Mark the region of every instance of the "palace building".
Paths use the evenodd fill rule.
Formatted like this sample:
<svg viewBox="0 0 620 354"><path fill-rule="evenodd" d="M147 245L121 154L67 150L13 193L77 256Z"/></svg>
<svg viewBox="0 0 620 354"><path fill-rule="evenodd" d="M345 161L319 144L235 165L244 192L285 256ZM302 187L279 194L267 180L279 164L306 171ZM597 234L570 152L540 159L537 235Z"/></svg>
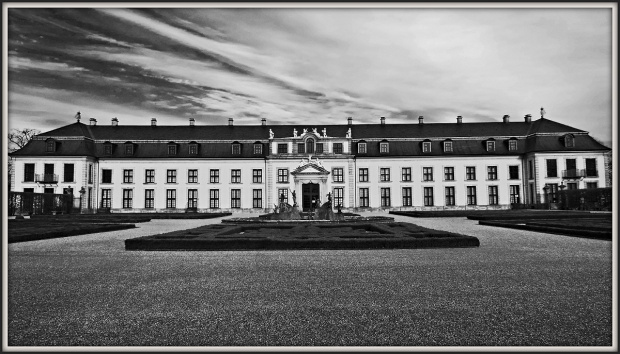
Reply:
<svg viewBox="0 0 620 354"><path fill-rule="evenodd" d="M501 122L464 122L460 116L452 123L427 123L421 115L415 124L389 124L383 117L375 124L354 124L352 118L342 125L301 124L268 125L265 118L258 125L234 125L230 118L228 125L198 126L192 117L185 126L158 126L155 118L150 125L123 125L114 117L110 125L100 125L91 117L88 125L78 122L38 135L23 148L11 154L14 164L11 191L44 193L70 193L83 200L82 208L91 210L108 209L112 212L256 211L262 213L273 209L281 197L293 205L293 192L299 206L305 210L326 201L330 192L333 205L349 211L370 210L425 210L475 208L486 209L510 208L512 204L527 204L553 202L559 188L577 189L611 187L606 175L610 149L600 144L586 132L542 117L536 120L527 115L518 122L505 115Z"/></svg>

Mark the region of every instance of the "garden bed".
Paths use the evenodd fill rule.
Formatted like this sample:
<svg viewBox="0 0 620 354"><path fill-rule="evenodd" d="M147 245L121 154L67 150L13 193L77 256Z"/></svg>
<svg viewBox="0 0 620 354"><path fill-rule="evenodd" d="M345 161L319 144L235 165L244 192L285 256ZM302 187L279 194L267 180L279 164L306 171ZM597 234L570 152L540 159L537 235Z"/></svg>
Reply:
<svg viewBox="0 0 620 354"><path fill-rule="evenodd" d="M347 223L317 222L307 223L277 222L270 222L249 224L243 223L226 223L215 225L208 225L193 229L177 231L164 234L148 236L125 240L125 250L195 250L206 251L229 250L283 250L316 249L380 249L413 248L470 247L478 247L480 244L478 239L474 237L424 228L413 224L400 222L396 223Z"/></svg>
<svg viewBox="0 0 620 354"><path fill-rule="evenodd" d="M101 232L112 231L135 228L135 224L129 223L99 223L77 222L65 222L33 221L29 219L23 219L19 220L9 220L8 229L8 243L22 242L46 239L63 237L87 234Z"/></svg>
<svg viewBox="0 0 620 354"><path fill-rule="evenodd" d="M552 217L583 218L611 218L611 213L593 213L586 211L573 211L551 210L526 210L521 209L517 210L448 210L426 211L389 211L390 214L413 217L421 217L425 218L440 217L467 217L468 219L479 220L516 219L547 219L551 216Z"/></svg>
<svg viewBox="0 0 620 354"><path fill-rule="evenodd" d="M108 213L86 214L70 214L48 215L32 215L31 218L43 219L47 219L51 218L55 219L80 218L80 220L84 219L103 220L125 220L133 218L132 220L144 219L148 221L152 219L208 219L222 217L232 215L230 212L214 213L155 213Z"/></svg>
<svg viewBox="0 0 620 354"><path fill-rule="evenodd" d="M598 239L611 241L612 237L611 217L607 220L603 218L579 218L576 220L572 218L565 219L535 219L534 221L527 219L480 220L478 224L484 225L518 229L581 237Z"/></svg>

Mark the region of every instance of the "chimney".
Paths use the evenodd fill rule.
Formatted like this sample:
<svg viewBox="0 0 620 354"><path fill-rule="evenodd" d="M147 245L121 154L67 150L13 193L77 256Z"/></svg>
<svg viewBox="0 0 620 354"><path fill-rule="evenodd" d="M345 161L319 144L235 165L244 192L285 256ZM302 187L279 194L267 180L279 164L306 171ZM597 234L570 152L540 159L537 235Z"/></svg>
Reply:
<svg viewBox="0 0 620 354"><path fill-rule="evenodd" d="M262 126L266 126L266 118L262 118L261 120L261 124Z"/></svg>
<svg viewBox="0 0 620 354"><path fill-rule="evenodd" d="M462 116L457 116L457 124L462 124Z"/></svg>
<svg viewBox="0 0 620 354"><path fill-rule="evenodd" d="M151 126L155 126L157 125L157 121L156 118L152 118L151 121Z"/></svg>
<svg viewBox="0 0 620 354"><path fill-rule="evenodd" d="M195 124L195 119L193 118L189 118L189 124L190 126L194 126Z"/></svg>
<svg viewBox="0 0 620 354"><path fill-rule="evenodd" d="M89 121L90 125L91 125L95 126L96 124L96 119L94 118L90 118Z"/></svg>
<svg viewBox="0 0 620 354"><path fill-rule="evenodd" d="M381 123L381 125L385 125L385 117L381 117L380 119Z"/></svg>
<svg viewBox="0 0 620 354"><path fill-rule="evenodd" d="M228 124L229 126L233 126L233 118L229 118L228 120Z"/></svg>
<svg viewBox="0 0 620 354"><path fill-rule="evenodd" d="M527 123L531 122L531 114L526 114L524 118L525 118L525 122Z"/></svg>
<svg viewBox="0 0 620 354"><path fill-rule="evenodd" d="M509 123L509 120L510 116L508 115L504 115L503 118L503 122L505 123Z"/></svg>
<svg viewBox="0 0 620 354"><path fill-rule="evenodd" d="M118 126L118 119L115 117L111 119L112 123L112 126Z"/></svg>
<svg viewBox="0 0 620 354"><path fill-rule="evenodd" d="M424 122L424 118L423 116L419 116L418 121L419 119L419 124L423 124Z"/></svg>
<svg viewBox="0 0 620 354"><path fill-rule="evenodd" d="M352 117L348 117L347 122L348 120L348 125L351 126L352 124Z"/></svg>

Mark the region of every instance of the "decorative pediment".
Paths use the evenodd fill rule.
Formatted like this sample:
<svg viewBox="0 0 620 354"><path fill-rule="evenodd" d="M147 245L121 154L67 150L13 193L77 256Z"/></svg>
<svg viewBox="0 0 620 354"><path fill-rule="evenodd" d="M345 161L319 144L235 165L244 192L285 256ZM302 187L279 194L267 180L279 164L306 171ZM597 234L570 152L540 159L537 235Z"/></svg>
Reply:
<svg viewBox="0 0 620 354"><path fill-rule="evenodd" d="M291 172L292 175L301 174L308 175L312 174L317 175L315 174L322 175L328 175L330 172L323 167L321 162L317 159L312 160L312 156L310 156L306 159L303 159L295 170Z"/></svg>

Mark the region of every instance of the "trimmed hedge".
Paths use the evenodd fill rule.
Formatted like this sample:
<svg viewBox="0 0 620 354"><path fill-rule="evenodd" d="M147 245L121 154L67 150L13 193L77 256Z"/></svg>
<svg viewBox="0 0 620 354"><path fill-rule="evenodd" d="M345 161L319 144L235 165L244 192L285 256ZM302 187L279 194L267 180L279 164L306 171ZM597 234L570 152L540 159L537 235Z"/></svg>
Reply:
<svg viewBox="0 0 620 354"><path fill-rule="evenodd" d="M73 236L86 234L135 228L135 224L99 224L77 223L58 225L50 225L45 229L38 227L28 227L15 230L11 228L11 222L9 228L8 243L13 243L64 237Z"/></svg>
<svg viewBox="0 0 620 354"><path fill-rule="evenodd" d="M608 229L600 227L582 225L578 226L570 225L562 226L562 220L558 219L551 223L547 223L537 222L531 223L526 220L480 220L478 224L483 225L511 228L524 230L541 232L573 236L599 239L612 241L612 234L611 227Z"/></svg>

